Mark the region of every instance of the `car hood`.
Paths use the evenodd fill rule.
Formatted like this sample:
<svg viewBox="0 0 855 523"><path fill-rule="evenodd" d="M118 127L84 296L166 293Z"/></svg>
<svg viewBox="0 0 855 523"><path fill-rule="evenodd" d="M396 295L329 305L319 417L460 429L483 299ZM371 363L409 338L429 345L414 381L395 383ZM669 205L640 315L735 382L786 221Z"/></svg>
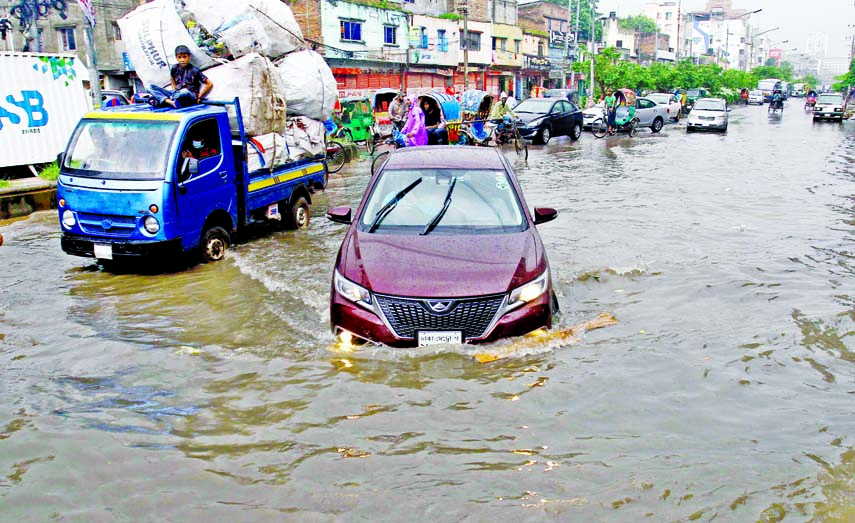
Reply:
<svg viewBox="0 0 855 523"><path fill-rule="evenodd" d="M541 119L548 115L544 113L515 113L517 116L523 123L528 124L535 120Z"/></svg>
<svg viewBox="0 0 855 523"><path fill-rule="evenodd" d="M546 260L542 244L534 229L518 233L494 235L444 235L435 233L425 236L413 235L371 234L353 229L345 239L340 251L337 269L344 277L380 294L416 297L444 297L453 298L502 293L529 281L546 270Z"/></svg>

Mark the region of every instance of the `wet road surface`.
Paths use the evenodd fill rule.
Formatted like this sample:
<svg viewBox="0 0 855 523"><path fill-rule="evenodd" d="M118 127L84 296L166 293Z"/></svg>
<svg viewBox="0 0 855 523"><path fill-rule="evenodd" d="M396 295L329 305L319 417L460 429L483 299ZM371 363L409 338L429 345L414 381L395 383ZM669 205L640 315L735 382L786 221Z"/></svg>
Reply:
<svg viewBox="0 0 855 523"><path fill-rule="evenodd" d="M357 204L367 179L368 162L348 165L315 200L309 230L269 234L235 248L225 262L161 274L114 273L60 252L57 219L50 211L0 225L0 416L0 519L11 521L312 521L358 520L411 521L855 521L855 122L813 124L795 100L780 117L767 117L765 107L734 108L728 134L686 134L683 125L667 125L661 133L596 140L587 131L576 144L563 137L531 150L528 162L514 162L529 205L557 207L560 218L541 227L562 311L557 327L570 328L608 312L619 323L566 340L517 339L492 346L403 351L370 347L351 352L336 346L329 331L327 302L333 261L345 228L322 219L326 207ZM486 364L473 359L474 352L509 356Z"/></svg>

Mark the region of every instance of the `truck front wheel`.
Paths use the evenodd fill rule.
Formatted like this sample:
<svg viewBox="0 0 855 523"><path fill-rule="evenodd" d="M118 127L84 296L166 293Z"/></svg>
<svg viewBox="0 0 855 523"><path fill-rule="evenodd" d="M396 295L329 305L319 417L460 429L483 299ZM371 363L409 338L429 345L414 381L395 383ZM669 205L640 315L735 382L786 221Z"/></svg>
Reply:
<svg viewBox="0 0 855 523"><path fill-rule="evenodd" d="M304 196L299 196L293 203L289 209L287 214L283 216L284 224L287 229L303 229L308 227L311 215L308 202Z"/></svg>
<svg viewBox="0 0 855 523"><path fill-rule="evenodd" d="M201 244L202 252L202 261L205 263L215 262L224 259L229 243L229 236L226 230L221 227L216 226L207 229L203 235Z"/></svg>

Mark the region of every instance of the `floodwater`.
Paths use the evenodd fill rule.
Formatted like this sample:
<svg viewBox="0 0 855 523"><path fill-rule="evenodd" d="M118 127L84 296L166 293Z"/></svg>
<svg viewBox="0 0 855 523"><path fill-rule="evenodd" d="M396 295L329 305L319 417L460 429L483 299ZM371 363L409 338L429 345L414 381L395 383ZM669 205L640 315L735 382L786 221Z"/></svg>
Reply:
<svg viewBox="0 0 855 523"><path fill-rule="evenodd" d="M314 201L312 227L299 233L275 232L236 247L225 262L161 274L112 273L60 251L56 215L48 211L0 226L0 416L0 521L484 521L673 522L688 521L855 521L855 122L813 124L793 100L783 116L770 118L763 107L735 108L727 134L686 134L683 125L668 125L661 133L596 140L587 132L577 144L563 137L531 150L528 162L514 161L530 205L557 207L559 219L541 226L561 307L558 328L568 328L610 313L618 323L567 339L520 339L490 347L414 350L337 348L329 331L327 302L333 261L345 228L321 218L327 206L356 205L367 180L368 162L348 165ZM479 362L474 352L501 354L497 361Z"/></svg>

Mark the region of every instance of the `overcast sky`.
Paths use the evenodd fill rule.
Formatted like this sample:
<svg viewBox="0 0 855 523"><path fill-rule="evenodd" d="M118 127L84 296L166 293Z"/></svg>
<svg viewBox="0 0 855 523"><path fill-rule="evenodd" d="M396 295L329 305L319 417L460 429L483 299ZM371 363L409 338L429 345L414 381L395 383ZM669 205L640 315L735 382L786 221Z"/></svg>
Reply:
<svg viewBox="0 0 855 523"><path fill-rule="evenodd" d="M855 0L813 0L798 2L794 0L732 0L732 8L753 11L759 9L764 11L750 16L752 25L758 26L760 31L781 27L768 35L774 35L789 42L779 45L786 52L793 48L804 48L809 33L822 33L828 35L828 52L830 57L848 57L851 43L846 37L855 34ZM610 11L616 11L619 17L642 13L647 0L600 0L598 10L605 15ZM702 10L706 5L706 0L682 0L682 11Z"/></svg>

